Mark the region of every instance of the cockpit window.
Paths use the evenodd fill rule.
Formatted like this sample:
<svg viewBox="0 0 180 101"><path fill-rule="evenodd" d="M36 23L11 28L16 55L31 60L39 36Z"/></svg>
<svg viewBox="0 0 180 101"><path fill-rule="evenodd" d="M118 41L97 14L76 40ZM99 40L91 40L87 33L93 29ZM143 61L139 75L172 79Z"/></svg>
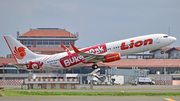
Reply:
<svg viewBox="0 0 180 101"><path fill-rule="evenodd" d="M168 36L163 36L164 38L168 38Z"/></svg>

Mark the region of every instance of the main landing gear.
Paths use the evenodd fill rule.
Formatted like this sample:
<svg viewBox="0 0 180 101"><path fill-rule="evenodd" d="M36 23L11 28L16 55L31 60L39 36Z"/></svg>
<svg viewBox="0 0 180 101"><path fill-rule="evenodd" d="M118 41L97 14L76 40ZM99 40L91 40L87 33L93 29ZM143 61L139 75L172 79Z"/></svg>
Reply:
<svg viewBox="0 0 180 101"><path fill-rule="evenodd" d="M92 69L97 69L98 67L98 66L95 62L92 66Z"/></svg>

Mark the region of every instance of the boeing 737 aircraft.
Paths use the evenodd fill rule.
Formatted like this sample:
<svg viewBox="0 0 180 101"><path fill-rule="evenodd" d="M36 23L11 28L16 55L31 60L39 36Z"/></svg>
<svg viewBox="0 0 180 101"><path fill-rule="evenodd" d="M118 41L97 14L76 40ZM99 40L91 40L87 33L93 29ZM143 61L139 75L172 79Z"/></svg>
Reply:
<svg viewBox="0 0 180 101"><path fill-rule="evenodd" d="M36 54L31 51L26 47L23 45L18 41L11 36L3 36L6 41L15 59L16 63L12 63L10 64L15 66L19 69L32 70L56 70L70 68L89 63L93 63L92 67L93 69L97 69L98 67L97 62L112 62L118 60L120 60L122 55L123 56L141 52L148 51L161 48L169 45L173 43L176 39L175 37L169 36L166 34L150 34L152 35L148 35L131 38L103 44L85 48L79 49L78 49L73 45L71 44L73 51L71 51L62 44L61 44L65 51L65 52L57 54L51 55L46 55Z"/></svg>

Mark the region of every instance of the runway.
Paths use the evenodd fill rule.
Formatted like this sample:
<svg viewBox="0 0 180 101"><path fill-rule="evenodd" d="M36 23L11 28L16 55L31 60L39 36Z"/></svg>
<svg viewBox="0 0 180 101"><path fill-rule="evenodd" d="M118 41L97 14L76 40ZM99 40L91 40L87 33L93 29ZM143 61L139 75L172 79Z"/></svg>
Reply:
<svg viewBox="0 0 180 101"><path fill-rule="evenodd" d="M169 97L171 98L167 97L0 97L0 101L180 101L180 98L178 97Z"/></svg>

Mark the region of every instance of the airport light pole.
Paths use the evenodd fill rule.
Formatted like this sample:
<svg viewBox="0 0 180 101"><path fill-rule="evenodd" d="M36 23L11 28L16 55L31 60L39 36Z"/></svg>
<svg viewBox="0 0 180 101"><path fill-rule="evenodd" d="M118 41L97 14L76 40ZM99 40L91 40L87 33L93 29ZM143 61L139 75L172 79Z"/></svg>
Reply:
<svg viewBox="0 0 180 101"><path fill-rule="evenodd" d="M162 68L160 66L160 86L161 84L161 70Z"/></svg>
<svg viewBox="0 0 180 101"><path fill-rule="evenodd" d="M165 48L164 50L164 85L166 85L166 65L165 52Z"/></svg>
<svg viewBox="0 0 180 101"><path fill-rule="evenodd" d="M3 80L5 80L5 64L3 62Z"/></svg>

